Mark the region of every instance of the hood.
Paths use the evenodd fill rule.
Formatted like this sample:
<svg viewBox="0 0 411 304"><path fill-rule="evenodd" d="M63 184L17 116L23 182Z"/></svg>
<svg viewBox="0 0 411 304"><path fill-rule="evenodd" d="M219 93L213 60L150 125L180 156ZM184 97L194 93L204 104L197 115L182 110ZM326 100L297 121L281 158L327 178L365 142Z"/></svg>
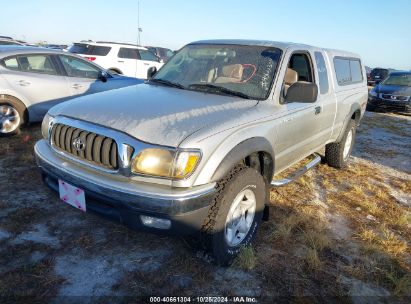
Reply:
<svg viewBox="0 0 411 304"><path fill-rule="evenodd" d="M209 125L226 124L227 120L233 121L232 126L236 125L236 117L244 116L245 112L252 109L258 102L254 100L249 100L235 97L189 91L161 86L145 84L138 85L76 98L56 106L49 110L49 114L54 116L61 115L109 127L126 133L140 140L154 144L177 147L186 137Z"/></svg>
<svg viewBox="0 0 411 304"><path fill-rule="evenodd" d="M411 96L411 87L407 86L389 85L388 85L378 84L375 89L376 93L377 93L389 94L394 95Z"/></svg>
<svg viewBox="0 0 411 304"><path fill-rule="evenodd" d="M132 84L142 84L146 80L132 77L130 77L118 74L110 74L111 78L107 80L113 82L113 81L128 82Z"/></svg>

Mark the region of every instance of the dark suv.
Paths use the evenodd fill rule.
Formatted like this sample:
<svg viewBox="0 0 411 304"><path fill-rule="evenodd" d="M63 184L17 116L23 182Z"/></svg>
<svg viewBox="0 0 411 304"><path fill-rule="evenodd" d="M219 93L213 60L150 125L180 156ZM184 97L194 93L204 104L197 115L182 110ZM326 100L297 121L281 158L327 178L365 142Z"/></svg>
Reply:
<svg viewBox="0 0 411 304"><path fill-rule="evenodd" d="M388 77L373 88L369 93L369 97L368 101L367 110L372 110L383 109L391 111L400 112L406 112L411 113L411 71L406 72L394 72L390 73Z"/></svg>
<svg viewBox="0 0 411 304"><path fill-rule="evenodd" d="M377 84L381 81L385 79L389 74L389 70L388 69L378 68L374 68L371 72L368 78L368 85L373 85Z"/></svg>

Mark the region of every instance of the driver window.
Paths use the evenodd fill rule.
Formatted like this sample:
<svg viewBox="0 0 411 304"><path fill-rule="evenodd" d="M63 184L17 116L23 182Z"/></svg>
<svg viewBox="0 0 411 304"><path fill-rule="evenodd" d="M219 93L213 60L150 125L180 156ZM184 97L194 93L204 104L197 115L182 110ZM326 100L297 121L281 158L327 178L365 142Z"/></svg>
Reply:
<svg viewBox="0 0 411 304"><path fill-rule="evenodd" d="M285 96L289 87L293 84L298 81L310 82L314 82L314 79L312 69L311 60L309 55L305 53L294 53L291 57L289 62L284 81L283 96Z"/></svg>

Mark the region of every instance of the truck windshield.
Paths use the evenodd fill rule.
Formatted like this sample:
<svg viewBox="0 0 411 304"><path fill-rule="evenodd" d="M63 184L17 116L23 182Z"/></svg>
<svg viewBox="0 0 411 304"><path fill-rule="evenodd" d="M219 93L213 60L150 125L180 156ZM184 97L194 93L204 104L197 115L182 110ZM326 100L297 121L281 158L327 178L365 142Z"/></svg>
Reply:
<svg viewBox="0 0 411 304"><path fill-rule="evenodd" d="M407 86L411 86L411 74L405 74L401 75L390 75L381 83L384 85L388 85Z"/></svg>
<svg viewBox="0 0 411 304"><path fill-rule="evenodd" d="M186 46L182 49L169 61L165 64L151 80L152 83L158 83L167 84L184 89L226 95L230 95L244 98L264 100L268 97L271 86L281 55L281 50L272 47L260 46L236 45L216 45L194 44Z"/></svg>

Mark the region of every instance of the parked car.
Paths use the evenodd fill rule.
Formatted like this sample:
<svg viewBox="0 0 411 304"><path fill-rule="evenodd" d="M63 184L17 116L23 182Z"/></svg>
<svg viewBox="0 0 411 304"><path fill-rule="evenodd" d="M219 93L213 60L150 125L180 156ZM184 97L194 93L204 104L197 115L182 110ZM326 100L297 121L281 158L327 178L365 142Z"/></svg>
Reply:
<svg viewBox="0 0 411 304"><path fill-rule="evenodd" d="M158 57L164 62L167 62L174 54L175 53L171 50L167 48L157 47L150 46L146 46L146 48Z"/></svg>
<svg viewBox="0 0 411 304"><path fill-rule="evenodd" d="M6 36L0 36L0 46L5 45L24 45L24 44L18 41L17 41L10 37Z"/></svg>
<svg viewBox="0 0 411 304"><path fill-rule="evenodd" d="M147 79L147 70L151 67L155 67L158 69L163 65L158 57L145 48L135 45L110 42L81 42L79 43L75 43L69 48L69 52L77 54L86 58L96 63L113 73L121 74L142 79Z"/></svg>
<svg viewBox="0 0 411 304"><path fill-rule="evenodd" d="M52 106L76 96L86 95L141 83L138 79L116 75L112 75L97 65L75 55L53 50L35 47L9 46L1 46L0 51L0 135L10 135L16 133L24 123L41 121L43 117Z"/></svg>
<svg viewBox="0 0 411 304"><path fill-rule="evenodd" d="M402 72L391 72L388 77L377 85L369 92L369 96L367 110L374 111L379 110L383 110L397 112L411 113L411 71L406 71Z"/></svg>
<svg viewBox="0 0 411 304"><path fill-rule="evenodd" d="M79 98L51 108L42 123L43 139L35 144L35 155L46 185L59 192L62 200L84 211L94 211L120 221L130 227L149 231L182 235L197 233L198 244L220 265L228 265L244 246L251 244L263 218L268 216L268 188L287 184L320 162L322 158L314 152L325 147L325 159L331 167L341 168L347 165L354 142L357 127L364 113L368 94L364 68L358 54L296 44L265 41L223 40L193 42L180 50L157 73L153 67L149 70L150 80L138 86ZM276 175L305 158L309 162L287 177L280 180Z"/></svg>
<svg viewBox="0 0 411 304"><path fill-rule="evenodd" d="M378 68L374 68L370 73L370 75L368 79L368 85L373 85L377 84L381 81L385 79L388 75L389 74L389 70L388 69Z"/></svg>

